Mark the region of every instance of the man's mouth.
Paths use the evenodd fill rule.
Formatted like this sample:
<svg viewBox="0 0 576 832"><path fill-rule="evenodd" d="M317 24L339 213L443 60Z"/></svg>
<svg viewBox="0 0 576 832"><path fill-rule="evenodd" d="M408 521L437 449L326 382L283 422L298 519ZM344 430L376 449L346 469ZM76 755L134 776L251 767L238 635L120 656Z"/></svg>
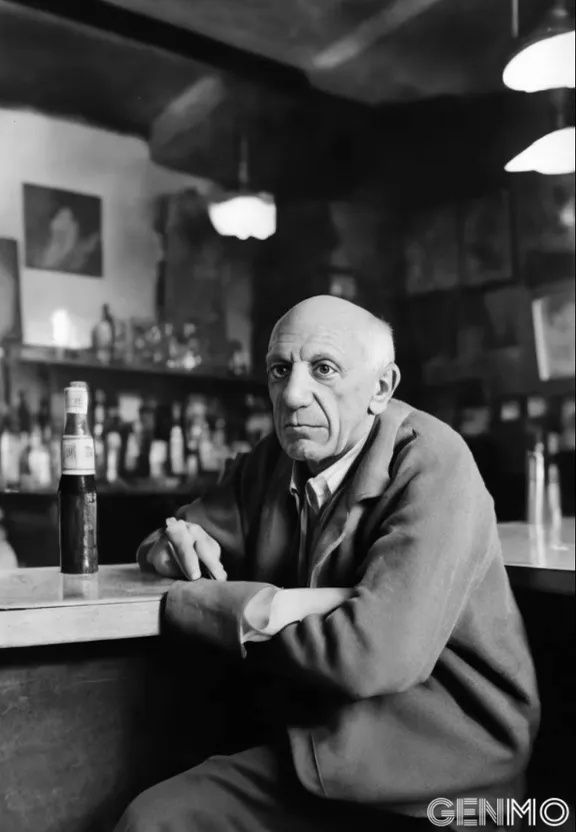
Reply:
<svg viewBox="0 0 576 832"><path fill-rule="evenodd" d="M316 430L324 428L326 426L320 425L302 424L286 423L285 428L287 430L299 431L306 430Z"/></svg>

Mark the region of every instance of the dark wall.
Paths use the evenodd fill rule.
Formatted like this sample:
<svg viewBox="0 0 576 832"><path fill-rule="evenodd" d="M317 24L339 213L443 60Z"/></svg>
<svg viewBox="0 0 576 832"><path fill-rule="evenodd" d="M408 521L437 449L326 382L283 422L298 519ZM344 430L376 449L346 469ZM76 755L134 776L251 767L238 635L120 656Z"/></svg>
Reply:
<svg viewBox="0 0 576 832"><path fill-rule="evenodd" d="M452 197L447 191L417 194L409 181L404 189L379 185L360 189L346 201L303 200L280 203L277 235L259 246L254 261L254 367L263 369L268 339L275 320L295 303L314 294L330 293L333 279L353 278L357 302L390 321L395 330L398 360L403 376L399 396L451 423L466 436L497 502L500 519L522 519L524 511L524 458L535 429L541 427L561 434L565 510L573 514L573 415L565 417L568 400L574 397L574 377L542 383L538 374L532 308L534 298L574 285L574 176L554 177L526 174L490 182L483 192L476 183L454 182ZM531 416L535 398L544 398L546 414L534 422Z"/></svg>

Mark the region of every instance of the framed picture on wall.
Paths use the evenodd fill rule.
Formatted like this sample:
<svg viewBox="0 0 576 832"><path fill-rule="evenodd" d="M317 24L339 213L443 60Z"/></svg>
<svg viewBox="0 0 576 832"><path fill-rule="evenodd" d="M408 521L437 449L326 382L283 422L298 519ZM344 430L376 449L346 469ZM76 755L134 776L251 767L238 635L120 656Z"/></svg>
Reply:
<svg viewBox="0 0 576 832"><path fill-rule="evenodd" d="M68 273L91 277L103 277L102 225L102 203L100 197L24 183L23 190L25 237L25 260L27 268Z"/></svg>
<svg viewBox="0 0 576 832"><path fill-rule="evenodd" d="M511 208L509 193L503 190L487 194L475 199L467 201L463 206L462 246L462 281L465 286L480 286L488 283L509 281L512 277Z"/></svg>
<svg viewBox="0 0 576 832"><path fill-rule="evenodd" d="M558 176L544 176L537 174L522 174L514 183L514 201L517 217L519 260L526 281L533 286L562 280L566 274L574 274L575 230L575 174Z"/></svg>
<svg viewBox="0 0 576 832"><path fill-rule="evenodd" d="M437 291L453 289L459 282L458 239L456 209L454 205L439 207L416 217L407 231L405 241L406 277L406 290L409 295L419 295Z"/></svg>
<svg viewBox="0 0 576 832"><path fill-rule="evenodd" d="M535 343L539 377L544 381L560 378L570 378L575 376L576 361L575 352L575 326L576 314L575 291L573 284L563 284L552 291L533 300L532 305Z"/></svg>
<svg viewBox="0 0 576 832"><path fill-rule="evenodd" d="M18 243L15 239L0 238L0 344L7 340L21 340L22 334L19 263L18 258Z"/></svg>

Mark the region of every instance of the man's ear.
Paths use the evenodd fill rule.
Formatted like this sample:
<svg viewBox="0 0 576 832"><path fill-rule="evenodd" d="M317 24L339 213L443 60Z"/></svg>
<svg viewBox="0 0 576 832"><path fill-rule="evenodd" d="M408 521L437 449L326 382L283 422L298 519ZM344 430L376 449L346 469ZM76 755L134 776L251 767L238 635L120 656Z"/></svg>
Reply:
<svg viewBox="0 0 576 832"><path fill-rule="evenodd" d="M377 380L375 390L368 409L370 414L374 415L378 415L385 410L389 401L393 395L400 382L401 376L400 371L396 364L390 362L383 370Z"/></svg>

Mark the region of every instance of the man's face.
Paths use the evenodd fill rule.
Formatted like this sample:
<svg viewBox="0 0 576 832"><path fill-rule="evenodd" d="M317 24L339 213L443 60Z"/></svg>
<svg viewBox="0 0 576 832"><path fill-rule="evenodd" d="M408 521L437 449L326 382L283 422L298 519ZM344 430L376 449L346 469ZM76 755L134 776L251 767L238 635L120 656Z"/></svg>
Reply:
<svg viewBox="0 0 576 832"><path fill-rule="evenodd" d="M273 333L267 359L268 381L273 408L275 429L281 445L290 458L307 462L312 472L321 470L356 444L370 425L369 406L377 386L377 374L365 347L361 343L361 334L335 320L333 325L319 325L294 314L281 323Z"/></svg>

